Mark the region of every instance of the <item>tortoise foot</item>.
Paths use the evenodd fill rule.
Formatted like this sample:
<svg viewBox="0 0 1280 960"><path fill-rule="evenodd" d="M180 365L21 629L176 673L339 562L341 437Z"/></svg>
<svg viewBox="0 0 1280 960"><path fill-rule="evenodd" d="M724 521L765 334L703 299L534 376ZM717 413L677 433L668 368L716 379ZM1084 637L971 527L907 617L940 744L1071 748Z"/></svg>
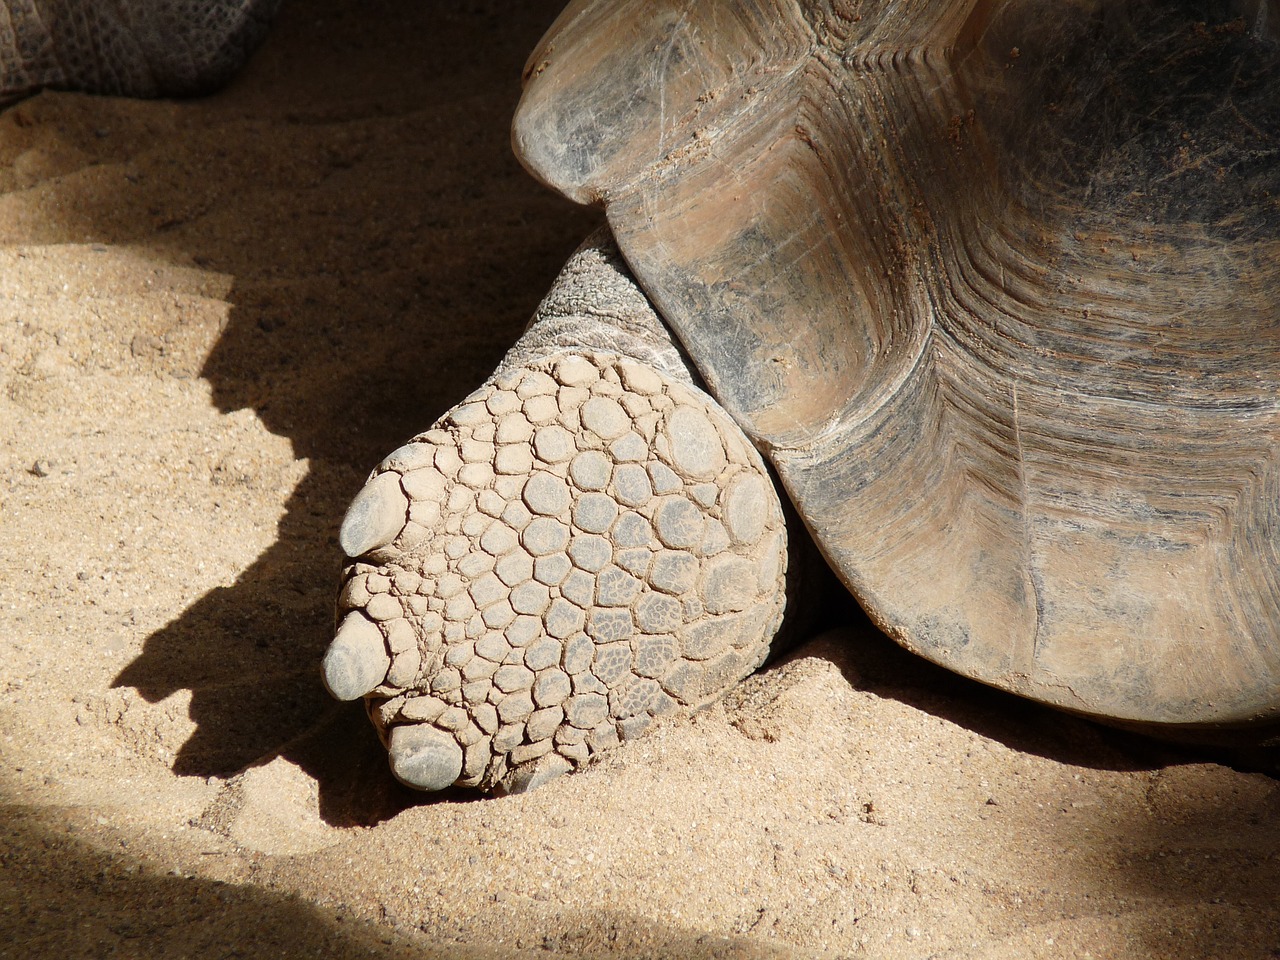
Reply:
<svg viewBox="0 0 1280 960"><path fill-rule="evenodd" d="M399 780L427 791L455 785L522 791L586 763L595 753L645 732L658 717L690 711L714 699L764 661L784 610L785 528L778 496L762 462L743 434L706 394L617 354L559 354L509 370L446 415L436 426L387 457L355 499L341 528L341 544L350 557L339 602L340 626L324 661L325 684L340 700L365 697Z"/></svg>

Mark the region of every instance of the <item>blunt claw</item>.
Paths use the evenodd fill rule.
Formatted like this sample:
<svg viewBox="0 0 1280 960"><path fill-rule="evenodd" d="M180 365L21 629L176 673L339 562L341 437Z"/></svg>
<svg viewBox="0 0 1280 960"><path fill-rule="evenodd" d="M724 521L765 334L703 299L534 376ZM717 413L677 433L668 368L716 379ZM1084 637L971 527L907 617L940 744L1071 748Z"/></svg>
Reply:
<svg viewBox="0 0 1280 960"><path fill-rule="evenodd" d="M391 730L389 740L389 755L392 772L399 781L412 788L427 791L437 791L452 785L462 773L463 751L453 737L433 727L422 725L396 726Z"/></svg>
<svg viewBox="0 0 1280 960"><path fill-rule="evenodd" d="M356 558L393 542L405 525L408 511L408 500L400 486L400 475L392 470L376 476L363 487L353 500L342 523L339 535L340 544L347 557Z"/></svg>
<svg viewBox="0 0 1280 960"><path fill-rule="evenodd" d="M348 701L358 699L375 689L384 679L390 666L390 661L382 634L378 627L359 612L352 612L345 617L323 659L323 679L328 690L337 700Z"/></svg>

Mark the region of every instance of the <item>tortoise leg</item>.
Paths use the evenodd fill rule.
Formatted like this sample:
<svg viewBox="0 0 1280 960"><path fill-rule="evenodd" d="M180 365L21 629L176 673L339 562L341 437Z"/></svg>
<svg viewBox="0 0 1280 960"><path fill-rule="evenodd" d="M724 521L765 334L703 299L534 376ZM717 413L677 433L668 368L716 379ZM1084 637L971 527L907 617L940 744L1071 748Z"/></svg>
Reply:
<svg viewBox="0 0 1280 960"><path fill-rule="evenodd" d="M219 88L240 68L261 40L281 0L115 0L109 3L80 0L0 0L0 104L49 88L77 89L97 93L140 97L201 95Z"/></svg>
<svg viewBox="0 0 1280 960"><path fill-rule="evenodd" d="M339 535L349 561L339 602L340 627L323 663L326 685L340 700L365 697L399 780L429 791L455 784L510 791L527 790L648 729L657 717L693 710L715 699L764 660L783 613L786 560L785 524L779 498L758 452L715 402L695 385L678 352L605 238L586 244L571 260L526 333L488 383L379 465L350 508Z"/></svg>

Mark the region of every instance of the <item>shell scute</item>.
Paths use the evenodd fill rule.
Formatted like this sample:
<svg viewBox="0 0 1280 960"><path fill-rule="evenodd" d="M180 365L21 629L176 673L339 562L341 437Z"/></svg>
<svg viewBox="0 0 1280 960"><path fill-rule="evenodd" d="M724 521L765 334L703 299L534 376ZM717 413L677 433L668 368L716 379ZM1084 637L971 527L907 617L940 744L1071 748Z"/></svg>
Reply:
<svg viewBox="0 0 1280 960"><path fill-rule="evenodd" d="M576 4L551 31L516 120L516 148L537 176L581 202L602 202L626 259L722 404L765 449L833 565L890 635L945 666L1004 688L1085 713L1168 726L1237 724L1280 716L1280 322L1279 166L1262 144L1280 134L1280 51L1232 22L1198 24L1181 4L996 2L683 4L635 1Z"/></svg>

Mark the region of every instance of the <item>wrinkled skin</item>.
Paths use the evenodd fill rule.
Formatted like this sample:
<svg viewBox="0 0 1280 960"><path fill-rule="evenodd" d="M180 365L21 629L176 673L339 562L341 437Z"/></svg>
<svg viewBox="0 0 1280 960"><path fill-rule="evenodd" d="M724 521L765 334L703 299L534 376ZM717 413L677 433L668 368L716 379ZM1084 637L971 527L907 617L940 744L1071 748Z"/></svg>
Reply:
<svg viewBox="0 0 1280 960"><path fill-rule="evenodd" d="M219 88L237 71L259 43L282 0L54 0L3 0L0 4L0 104L47 88L74 89L103 94L143 97L200 95Z"/></svg>

